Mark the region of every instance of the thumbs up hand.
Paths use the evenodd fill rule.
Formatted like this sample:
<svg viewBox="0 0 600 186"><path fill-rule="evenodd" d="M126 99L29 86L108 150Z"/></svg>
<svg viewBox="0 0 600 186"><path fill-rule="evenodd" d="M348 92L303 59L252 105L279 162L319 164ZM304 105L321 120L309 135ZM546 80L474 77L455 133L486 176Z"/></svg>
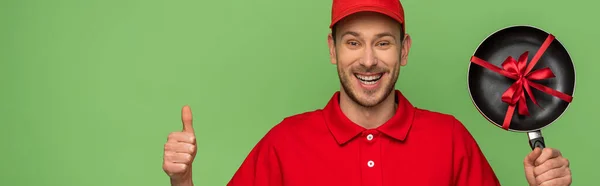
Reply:
<svg viewBox="0 0 600 186"><path fill-rule="evenodd" d="M192 114L189 106L184 106L182 109L182 118L183 128L182 132L174 132L170 133L164 147L163 169L171 179L171 185L176 186L192 186L192 163L195 157L197 149L196 144L196 140L192 123Z"/></svg>

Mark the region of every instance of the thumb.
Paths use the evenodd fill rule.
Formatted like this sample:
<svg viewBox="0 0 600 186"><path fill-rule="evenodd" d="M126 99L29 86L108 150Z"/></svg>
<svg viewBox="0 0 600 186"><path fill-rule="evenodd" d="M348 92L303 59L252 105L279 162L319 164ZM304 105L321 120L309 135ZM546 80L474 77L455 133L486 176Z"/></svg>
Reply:
<svg viewBox="0 0 600 186"><path fill-rule="evenodd" d="M183 125L183 132L189 132L193 133L194 132L192 119L192 115L191 108L187 105L185 105L182 109L182 115L181 117Z"/></svg>
<svg viewBox="0 0 600 186"><path fill-rule="evenodd" d="M536 147L534 150L527 155L524 161L524 165L527 166L534 167L535 165L535 160L541 155L542 151L540 148Z"/></svg>
<svg viewBox="0 0 600 186"><path fill-rule="evenodd" d="M524 167L525 175L526 179L530 186L531 185L537 185L534 173L535 164L535 160L541 155L542 151L540 148L536 148L526 156L523 163L524 163Z"/></svg>

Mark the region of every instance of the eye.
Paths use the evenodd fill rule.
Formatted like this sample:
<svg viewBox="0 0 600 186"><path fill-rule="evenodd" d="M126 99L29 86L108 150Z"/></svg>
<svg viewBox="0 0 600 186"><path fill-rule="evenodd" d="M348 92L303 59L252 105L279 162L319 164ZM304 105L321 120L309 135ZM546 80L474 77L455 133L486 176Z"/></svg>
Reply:
<svg viewBox="0 0 600 186"><path fill-rule="evenodd" d="M380 42L379 42L375 45L378 47L382 48L386 49L384 48L389 48L391 45L391 43L387 41L382 41Z"/></svg>
<svg viewBox="0 0 600 186"><path fill-rule="evenodd" d="M356 48L360 46L360 43L354 40L350 40L346 42L349 48Z"/></svg>
<svg viewBox="0 0 600 186"><path fill-rule="evenodd" d="M389 44L389 42L380 42L376 45L381 46L388 46Z"/></svg>

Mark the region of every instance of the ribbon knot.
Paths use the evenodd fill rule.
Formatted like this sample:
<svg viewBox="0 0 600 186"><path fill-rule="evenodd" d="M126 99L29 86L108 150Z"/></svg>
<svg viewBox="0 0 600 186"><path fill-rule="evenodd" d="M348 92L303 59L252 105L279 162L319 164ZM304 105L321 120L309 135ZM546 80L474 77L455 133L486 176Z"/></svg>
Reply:
<svg viewBox="0 0 600 186"><path fill-rule="evenodd" d="M530 115L526 102L525 92L526 92L534 104L541 108L541 107L536 100L532 92L531 87L535 88L539 90L568 102L572 102L572 97L568 95L534 82L533 81L546 79L555 77L551 69L547 67L533 71L531 71L542 55L554 39L554 35L548 35L548 36L542 45L532 59L528 66L527 64L529 51L527 51L521 54L518 60L516 60L511 56L507 57L502 64L502 68L497 67L490 63L472 55L471 62L498 73L514 80L516 80L501 96L501 100L509 105L502 128L506 130L509 128L514 110L518 105L518 114L528 116Z"/></svg>

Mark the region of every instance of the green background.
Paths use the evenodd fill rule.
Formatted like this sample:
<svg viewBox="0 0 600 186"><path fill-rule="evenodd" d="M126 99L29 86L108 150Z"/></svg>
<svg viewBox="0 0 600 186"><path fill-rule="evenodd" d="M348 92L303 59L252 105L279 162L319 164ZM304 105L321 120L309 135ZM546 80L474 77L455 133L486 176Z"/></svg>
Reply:
<svg viewBox="0 0 600 186"><path fill-rule="evenodd" d="M163 145L169 132L181 130L180 108L187 103L192 107L199 151L195 163L194 177L196 185L225 185L255 143L274 125L287 116L323 107L340 85L334 65L329 63L326 39L330 15L331 1L317 0L288 1L274 0L177 1L141 0L60 0L50 1L2 0L0 4L0 185L14 186L27 185L168 185L168 178L161 168ZM472 132L497 174L503 185L525 185L522 162L529 149L525 134L506 132L488 123L472 105L466 88L466 74L470 57L477 46L487 35L501 28L516 24L534 25L554 34L566 47L575 62L577 73L577 87L573 104L560 120L543 131L548 146L560 149L570 160L575 185L595 185L598 147L596 135L599 128L595 107L599 102L597 96L599 75L594 74L600 66L598 59L598 3L594 1L520 0L487 1L475 0L404 0L408 31L413 40L408 66L403 68L397 85L416 106L455 115Z"/></svg>

